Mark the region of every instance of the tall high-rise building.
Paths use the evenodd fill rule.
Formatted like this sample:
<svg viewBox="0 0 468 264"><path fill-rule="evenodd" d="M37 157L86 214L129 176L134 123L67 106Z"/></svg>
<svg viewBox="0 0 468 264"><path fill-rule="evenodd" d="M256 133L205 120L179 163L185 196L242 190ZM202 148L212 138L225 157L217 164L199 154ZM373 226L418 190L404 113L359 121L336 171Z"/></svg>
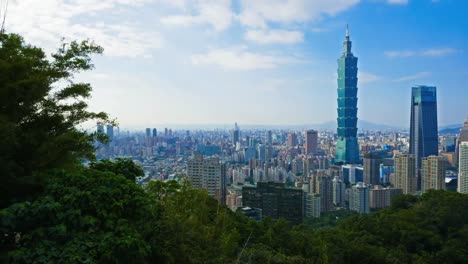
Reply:
<svg viewBox="0 0 468 264"><path fill-rule="evenodd" d="M332 182L333 182L333 204L338 207L344 207L345 205L345 190L346 186L344 182L341 180L340 180L338 176L335 176Z"/></svg>
<svg viewBox="0 0 468 264"><path fill-rule="evenodd" d="M446 167L447 161L445 157L441 156L430 156L422 159L422 169L421 188L421 192L423 193L430 189L440 190L445 189L445 179Z"/></svg>
<svg viewBox="0 0 468 264"><path fill-rule="evenodd" d="M224 163L220 163L219 158L215 157L209 158L205 158L200 154L195 154L187 163L187 178L191 183L193 187L207 190L209 195L217 200L220 204L224 204L226 200L226 166Z"/></svg>
<svg viewBox="0 0 468 264"><path fill-rule="evenodd" d="M381 160L379 156L373 153L369 153L365 155L364 154L363 165L363 179L364 183L369 184L376 185L380 184L380 168Z"/></svg>
<svg viewBox="0 0 468 264"><path fill-rule="evenodd" d="M468 118L466 119L465 120L463 126L460 131L460 135L456 142L455 157L456 157L455 164L459 164L459 150L461 142L465 142L468 141Z"/></svg>
<svg viewBox="0 0 468 264"><path fill-rule="evenodd" d="M157 129L155 128L153 128L152 132L152 136L155 137L157 137Z"/></svg>
<svg viewBox="0 0 468 264"><path fill-rule="evenodd" d="M358 68L357 69L358 58L354 56L351 50L352 42L351 44L348 27L343 45L344 49L343 55L338 60L338 109L337 107L338 115L337 121L338 125L337 131L338 137L336 145L335 163L352 164L360 163L359 152L359 148L357 138L357 90L358 92L357 84L358 80L357 76Z"/></svg>
<svg viewBox="0 0 468 264"><path fill-rule="evenodd" d="M151 128L146 128L146 146L149 148L153 146L153 138L151 136Z"/></svg>
<svg viewBox="0 0 468 264"><path fill-rule="evenodd" d="M302 221L304 209L304 195L302 189L294 188L287 188L284 183L266 182L258 182L256 187L250 186L246 186L242 188L242 204L245 206L262 209L262 215L270 217L274 219L283 218L295 224L301 223Z"/></svg>
<svg viewBox="0 0 468 264"><path fill-rule="evenodd" d="M324 213L329 212L333 210L333 184L332 179L330 176L326 175L322 175L317 178L318 195L319 194L320 194L321 200L321 212Z"/></svg>
<svg viewBox="0 0 468 264"><path fill-rule="evenodd" d="M349 209L356 212L360 214L366 214L370 213L370 197L369 186L368 186L361 182L359 182L350 189L349 198Z"/></svg>
<svg viewBox="0 0 468 264"><path fill-rule="evenodd" d="M237 123L235 123L235 126L233 131L231 131L232 143L232 145L236 146L239 141L240 143L240 130Z"/></svg>
<svg viewBox="0 0 468 264"><path fill-rule="evenodd" d="M272 144L272 131L270 130L267 131L267 137L266 142L270 147Z"/></svg>
<svg viewBox="0 0 468 264"><path fill-rule="evenodd" d="M415 155L416 161L416 168L421 169L421 159L432 155L438 156L438 132L437 109L437 102L436 87L424 86L417 86L412 88L411 104L410 131L410 146L409 153Z"/></svg>
<svg viewBox="0 0 468 264"><path fill-rule="evenodd" d="M468 117L466 120L465 118L464 124L461 130L460 131L460 136L459 141L462 142L468 141Z"/></svg>
<svg viewBox="0 0 468 264"><path fill-rule="evenodd" d="M457 191L461 193L468 194L468 141L464 141L460 143L459 154L459 165L458 184Z"/></svg>
<svg viewBox="0 0 468 264"><path fill-rule="evenodd" d="M404 154L403 155L399 155L395 157L394 163L395 171L394 175L393 184L395 188L402 189L403 194L414 194L417 190L417 176L416 159L414 155Z"/></svg>
<svg viewBox="0 0 468 264"><path fill-rule="evenodd" d="M257 149L257 156L258 160L262 161L263 162L267 161L266 160L266 149L265 145L261 144L258 144Z"/></svg>
<svg viewBox="0 0 468 264"><path fill-rule="evenodd" d="M289 147L293 147L296 146L297 142L297 136L294 132L290 132L288 135L288 145Z"/></svg>
<svg viewBox="0 0 468 264"><path fill-rule="evenodd" d="M106 133L110 141L112 141L114 137L114 129L113 125L107 125L106 129Z"/></svg>
<svg viewBox="0 0 468 264"><path fill-rule="evenodd" d="M306 138L306 142L305 146L306 154L312 154L316 153L318 141L318 132L314 130L307 130L305 134Z"/></svg>
<svg viewBox="0 0 468 264"><path fill-rule="evenodd" d="M308 193L304 193L305 199L305 209L304 211L305 217L320 217L321 213L321 196L318 194Z"/></svg>
<svg viewBox="0 0 468 264"><path fill-rule="evenodd" d="M99 122L97 122L97 133L104 133L104 127L103 123Z"/></svg>
<svg viewBox="0 0 468 264"><path fill-rule="evenodd" d="M382 186L376 185L375 185L373 189L370 190L370 209L382 209L390 206L391 204L392 199L396 196L402 194L402 190L401 189L393 188L383 188Z"/></svg>

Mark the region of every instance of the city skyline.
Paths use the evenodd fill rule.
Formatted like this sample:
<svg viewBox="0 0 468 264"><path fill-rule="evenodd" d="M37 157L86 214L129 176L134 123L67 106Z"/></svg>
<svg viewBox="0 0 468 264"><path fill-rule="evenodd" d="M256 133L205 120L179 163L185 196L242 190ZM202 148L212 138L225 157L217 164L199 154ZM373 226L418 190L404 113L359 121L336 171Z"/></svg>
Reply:
<svg viewBox="0 0 468 264"><path fill-rule="evenodd" d="M290 125L317 124L336 120L336 57L341 51L340 43L346 23L350 24L355 45L360 58L358 119L403 128L409 128L408 105L412 85L436 85L439 89L439 122L441 126L460 123L468 114L463 107L463 98L468 97L468 91L460 86L468 72L464 56L467 39L464 33L467 23L463 18L463 11L467 4L450 1L358 1L291 1L287 3L280 1L190 1L143 0L139 1L109 0L97 5L89 1L17 1L10 3L6 25L6 31L20 33L31 43L45 47L51 52L63 36L68 40L91 38L105 48L104 56L95 58L96 70L78 77L93 84L94 94L90 104L92 109L109 112L124 127L144 127L154 124L221 124ZM450 19L443 19L445 13L450 13Z"/></svg>

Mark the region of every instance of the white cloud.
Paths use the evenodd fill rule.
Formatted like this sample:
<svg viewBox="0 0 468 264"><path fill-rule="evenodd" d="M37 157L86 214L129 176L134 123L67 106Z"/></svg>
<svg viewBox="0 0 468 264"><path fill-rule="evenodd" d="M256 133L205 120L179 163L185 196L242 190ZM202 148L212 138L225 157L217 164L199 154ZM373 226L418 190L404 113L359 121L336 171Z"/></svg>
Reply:
<svg viewBox="0 0 468 264"><path fill-rule="evenodd" d="M198 0L194 1L186 0L175 5L182 11L182 14L169 15L161 18L160 23L167 25L178 25L187 26L199 24L208 24L212 26L215 31L222 31L228 28L232 24L233 14L231 8L231 0Z"/></svg>
<svg viewBox="0 0 468 264"><path fill-rule="evenodd" d="M271 69L283 64L298 63L301 61L291 57L285 57L260 54L248 51L245 49L214 49L204 54L199 54L191 56L192 63L195 65L213 65L230 70L244 70L267 69Z"/></svg>
<svg viewBox="0 0 468 264"><path fill-rule="evenodd" d="M110 12L115 12L116 17L120 15L123 22L126 18L119 11L121 6L134 7L144 5L152 0L103 0L99 1L89 0L43 0L39 1L33 0L24 0L22 1L11 1L8 11L6 26L7 31L22 34L28 42L44 47L49 52L53 50L63 37L69 40L93 39L98 44L105 48L104 54L110 56L136 57L149 56L150 50L161 46L162 38L158 32L141 30L136 24L126 22L118 23L106 23L100 18Z"/></svg>
<svg viewBox="0 0 468 264"><path fill-rule="evenodd" d="M333 16L340 12L344 11L360 2L360 0L331 0L321 1L299 0L242 0L241 3L242 10L239 16L241 23L250 27L265 28L268 22L289 23L298 23L317 20L321 18L324 15L328 15Z"/></svg>
<svg viewBox="0 0 468 264"><path fill-rule="evenodd" d="M380 76L367 72L359 71L358 73L358 77L359 83L364 84L371 83L380 80L381 78Z"/></svg>
<svg viewBox="0 0 468 264"><path fill-rule="evenodd" d="M413 50L390 51L388 51L384 52L385 55L390 58L402 58L419 56L420 57L438 57L450 55L458 52L458 50L451 48L436 48L432 49L429 49L417 51Z"/></svg>
<svg viewBox="0 0 468 264"><path fill-rule="evenodd" d="M398 4L403 5L408 4L409 0L387 0L387 3L392 4Z"/></svg>
<svg viewBox="0 0 468 264"><path fill-rule="evenodd" d="M299 31L277 30L248 30L245 35L245 39L254 42L261 44L275 44L273 43L282 44L292 44L300 42L303 42L304 37L303 33Z"/></svg>
<svg viewBox="0 0 468 264"><path fill-rule="evenodd" d="M431 74L428 72L418 72L418 73L406 76L401 77L394 80L396 82L402 82L418 80L425 77L429 76Z"/></svg>
<svg viewBox="0 0 468 264"><path fill-rule="evenodd" d="M416 55L417 53L414 51L407 50L403 50L401 51L388 51L384 52L386 56L390 58L403 57L411 57Z"/></svg>
<svg viewBox="0 0 468 264"><path fill-rule="evenodd" d="M455 49L451 48L444 48L440 49L430 49L422 51L421 54L423 56L436 57L449 55L459 52Z"/></svg>

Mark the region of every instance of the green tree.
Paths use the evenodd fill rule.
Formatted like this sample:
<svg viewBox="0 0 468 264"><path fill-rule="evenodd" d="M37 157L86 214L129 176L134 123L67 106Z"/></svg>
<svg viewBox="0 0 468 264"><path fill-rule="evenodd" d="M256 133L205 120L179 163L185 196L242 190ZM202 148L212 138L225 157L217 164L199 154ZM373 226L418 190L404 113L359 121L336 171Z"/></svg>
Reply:
<svg viewBox="0 0 468 264"><path fill-rule="evenodd" d="M157 200L162 200L169 197L174 194L180 190L182 186L176 181L172 180L165 182L157 180L155 181L150 181L146 187L146 190L150 193L154 195Z"/></svg>
<svg viewBox="0 0 468 264"><path fill-rule="evenodd" d="M154 251L148 242L151 229L158 229L158 208L149 195L137 185L121 175L89 169L84 169L78 172L70 173L59 172L52 175L43 193L34 201L17 203L2 211L1 216L1 233L8 235L5 244L9 251L9 263L29 263L33 261L39 263L144 263L155 257Z"/></svg>
<svg viewBox="0 0 468 264"><path fill-rule="evenodd" d="M0 40L0 192L0 209L14 202L32 198L39 193L43 187L43 175L47 170L57 168L69 169L78 166L82 159L92 159L94 155L93 143L98 134L90 134L77 128L80 124L92 120L108 121L106 113L96 113L87 110L88 106L86 100L90 95L92 89L89 83L75 82L73 78L75 74L92 69L91 55L102 53L102 48L88 41L65 43L51 57L47 57L42 49L26 44L19 35L0 33Z"/></svg>
<svg viewBox="0 0 468 264"><path fill-rule="evenodd" d="M118 158L112 161L106 159L92 162L91 161L90 168L95 169L101 171L107 171L112 172L118 175L122 175L133 182L135 182L136 178L140 176L144 176L144 172L142 168L138 165L134 163L131 159Z"/></svg>

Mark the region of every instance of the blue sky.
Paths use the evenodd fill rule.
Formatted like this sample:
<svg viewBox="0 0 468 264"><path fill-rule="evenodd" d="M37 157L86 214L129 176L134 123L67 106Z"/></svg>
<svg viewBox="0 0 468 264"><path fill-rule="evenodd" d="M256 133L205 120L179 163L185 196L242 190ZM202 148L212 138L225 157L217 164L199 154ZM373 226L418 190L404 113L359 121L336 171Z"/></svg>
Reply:
<svg viewBox="0 0 468 264"><path fill-rule="evenodd" d="M94 85L94 94L90 103L91 109L107 111L124 127L143 127L161 124L230 124L236 121L240 124L259 124L286 125L322 123L336 119L336 60L341 54L346 24L349 24L354 54L359 57L358 117L362 120L408 128L411 86L421 84L435 85L438 89L439 125L461 123L468 114L468 89L465 82L468 76L467 49L468 42L466 13L468 1L457 0L266 0L74 0L10 0L6 25L7 31L20 33L30 42L52 51L64 36L68 40L92 38L106 49L104 55L95 58L96 69L78 77Z"/></svg>

